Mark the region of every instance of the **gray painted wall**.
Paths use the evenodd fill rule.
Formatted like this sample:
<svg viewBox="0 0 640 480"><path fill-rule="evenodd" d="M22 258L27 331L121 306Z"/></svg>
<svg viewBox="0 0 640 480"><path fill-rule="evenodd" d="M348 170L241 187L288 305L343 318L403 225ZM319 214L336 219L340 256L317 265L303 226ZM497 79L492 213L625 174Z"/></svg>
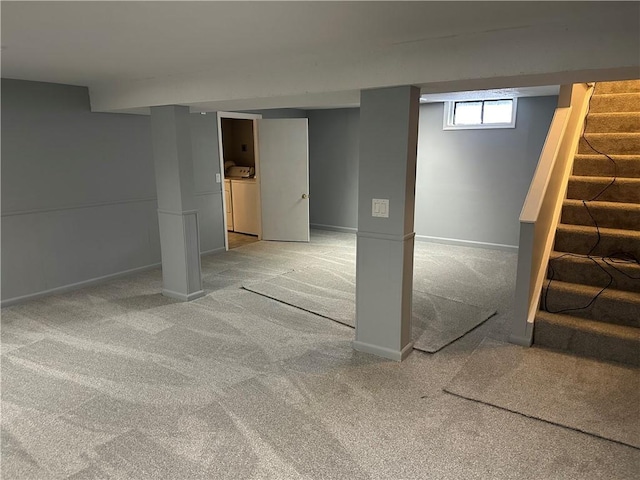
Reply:
<svg viewBox="0 0 640 480"><path fill-rule="evenodd" d="M160 263L160 252L156 197L149 117L133 115L90 113L87 88L73 86L2 79L2 301L32 295ZM191 115L196 204L200 217L201 251L209 251L223 248L221 186L215 183L215 175L219 170L216 119L215 115Z"/></svg>
<svg viewBox="0 0 640 480"><path fill-rule="evenodd" d="M192 153L194 168L194 187L196 208L198 213L200 232L200 248L203 253L216 251L224 248L224 222L222 200L223 191L221 183L216 183L216 174L220 173L218 142L217 116L214 112L207 115L191 114Z"/></svg>
<svg viewBox="0 0 640 480"><path fill-rule="evenodd" d="M82 87L2 79L2 301L55 289L156 264L160 261L156 198L149 117L133 115L90 113L87 89ZM556 97L520 98L516 129L481 131L442 131L442 104L421 106L415 229L421 235L512 245L517 244L517 219L556 104ZM284 109L259 111L267 118L309 117L311 223L356 228L359 133L359 109L305 110ZM201 251L208 252L223 249L222 187L214 180L219 168L216 114L191 116L196 208L199 212Z"/></svg>
<svg viewBox="0 0 640 480"><path fill-rule="evenodd" d="M557 96L519 98L515 129L460 130L442 130L444 103L422 105L420 115L416 193L415 231L416 235L513 246L518 245L519 229L519 217L557 102Z"/></svg>
<svg viewBox="0 0 640 480"><path fill-rule="evenodd" d="M519 98L515 129L468 130L442 130L444 103L422 105L420 111L416 189L415 231L417 235L456 240L514 246L518 244L518 218L557 103L557 96ZM357 183L359 128L358 108L309 111L310 147L311 223L352 228L357 226Z"/></svg>
<svg viewBox="0 0 640 480"><path fill-rule="evenodd" d="M131 115L90 113L87 88L2 79L2 295L3 301L158 263L160 254L149 118Z"/></svg>
<svg viewBox="0 0 640 480"><path fill-rule="evenodd" d="M355 230L357 225L358 199L359 120L360 114L359 109L351 109L308 110L309 126L310 214L310 224L343 227Z"/></svg>

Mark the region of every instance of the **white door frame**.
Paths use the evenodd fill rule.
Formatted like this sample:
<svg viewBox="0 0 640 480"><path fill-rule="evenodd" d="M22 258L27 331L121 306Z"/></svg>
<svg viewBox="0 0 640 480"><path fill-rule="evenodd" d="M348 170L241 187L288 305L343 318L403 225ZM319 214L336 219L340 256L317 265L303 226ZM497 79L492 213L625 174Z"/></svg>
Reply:
<svg viewBox="0 0 640 480"><path fill-rule="evenodd" d="M226 200L224 192L224 157L222 131L221 120L223 118L246 119L253 120L253 131L255 159L255 174L258 191L258 240L262 239L261 191L260 186L259 148L258 147L258 131L257 120L262 118L262 114L257 114L234 112L229 112L217 111L217 121L219 152L220 170L222 194L223 230L225 251L229 251L229 244L228 237L226 212L227 212Z"/></svg>

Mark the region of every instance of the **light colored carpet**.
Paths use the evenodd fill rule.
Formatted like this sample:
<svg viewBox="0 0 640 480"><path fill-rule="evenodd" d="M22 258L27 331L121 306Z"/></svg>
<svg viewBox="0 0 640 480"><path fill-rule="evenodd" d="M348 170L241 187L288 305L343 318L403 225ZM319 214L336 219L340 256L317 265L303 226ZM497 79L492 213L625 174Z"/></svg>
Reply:
<svg viewBox="0 0 640 480"><path fill-rule="evenodd" d="M428 353L435 353L463 336L496 314L496 310L487 309L435 295L414 290L413 297L412 335L414 342L414 348Z"/></svg>
<svg viewBox="0 0 640 480"><path fill-rule="evenodd" d="M440 288L438 295L447 294L447 284L458 296L494 304L500 312L434 356L414 351L402 364L352 350L353 329L239 288L251 277L264 280L313 263L347 268L355 254L355 235L313 231L310 245L261 242L201 258L208 295L186 304L161 296L162 276L160 268L92 287L2 309L2 480L175 479L372 479L533 480L556 478L567 480L636 479L640 460L640 450L450 395L442 390L485 336L507 338L516 256L511 253L419 243L416 247L416 266L429 265L422 280ZM445 266L449 257L458 258L457 270L468 268L469 274L448 279Z"/></svg>
<svg viewBox="0 0 640 480"><path fill-rule="evenodd" d="M542 420L640 449L640 369L622 364L606 363L539 348L525 348L489 339L485 339L469 358L464 366L444 390L449 393Z"/></svg>
<svg viewBox="0 0 640 480"><path fill-rule="evenodd" d="M289 272L266 281L243 283L244 289L355 328L355 272L345 269L327 268L323 265ZM496 311L424 292L413 290L412 336L414 341L414 348L429 353L435 353L478 326L496 313Z"/></svg>
<svg viewBox="0 0 640 480"><path fill-rule="evenodd" d="M351 327L355 327L355 272L340 269L318 266L314 268L308 267L283 274L265 281L253 282L247 282L242 285L244 289L321 316Z"/></svg>

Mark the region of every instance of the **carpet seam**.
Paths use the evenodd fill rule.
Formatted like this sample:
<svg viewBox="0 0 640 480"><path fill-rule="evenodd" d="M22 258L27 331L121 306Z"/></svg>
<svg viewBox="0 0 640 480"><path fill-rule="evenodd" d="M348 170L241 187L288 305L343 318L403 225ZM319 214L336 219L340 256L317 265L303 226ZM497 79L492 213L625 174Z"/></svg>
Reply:
<svg viewBox="0 0 640 480"><path fill-rule="evenodd" d="M605 437L601 435L583 430L579 428L567 426L553 421L544 419L531 415L494 404L468 396L448 390L449 386L442 389L445 393L461 398L491 407L519 415L523 417L532 419L556 426L569 430L574 431L607 441L632 448L636 450L640 450L640 446L635 446L625 442Z"/></svg>
<svg viewBox="0 0 640 480"><path fill-rule="evenodd" d="M354 327L330 317L318 313L313 311L268 295L251 289L242 284L241 289L275 301L282 304L286 305L317 316L321 318L327 319L333 322L352 329L356 329ZM469 330L463 333L459 336L435 350L427 350L423 348L416 347L414 343L413 349L428 354L435 354L481 326L497 314L497 310L492 311L487 317ZM434 295L435 296L458 303L464 304L464 302L455 301L447 298ZM477 308L481 307L469 304Z"/></svg>
<svg viewBox="0 0 640 480"><path fill-rule="evenodd" d="M427 353L434 354L438 352L447 347L468 334L472 332L481 326L498 313L496 310L491 313L483 320L469 330L463 333L459 336L436 350L432 351L428 351L414 346L414 349L423 352ZM444 296L440 298L445 298Z"/></svg>
<svg viewBox="0 0 640 480"><path fill-rule="evenodd" d="M266 294L252 290L248 287L243 284L240 288L247 291L275 301L279 303L287 305L292 307L331 321L333 322L352 329L356 328L351 326L327 316L318 313L304 308L284 301Z"/></svg>

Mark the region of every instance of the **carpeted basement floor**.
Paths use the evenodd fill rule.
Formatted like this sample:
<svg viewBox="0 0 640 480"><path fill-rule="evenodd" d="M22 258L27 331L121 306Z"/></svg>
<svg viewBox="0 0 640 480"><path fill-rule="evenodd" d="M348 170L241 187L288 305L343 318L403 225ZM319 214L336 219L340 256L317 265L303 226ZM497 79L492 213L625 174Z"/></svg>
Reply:
<svg viewBox="0 0 640 480"><path fill-rule="evenodd" d="M353 269L355 236L314 230L311 244L256 243L202 259L206 296L191 303L176 303L160 295L161 273L155 270L106 284L2 309L2 479L140 479L342 479L632 479L640 469L640 450L443 392L482 344L506 340L515 272L515 254L422 243L416 244L414 288L452 299L497 309L497 314L435 355L414 351L405 362L395 363L352 350L353 329L240 288L244 282L266 280L291 271L309 268Z"/></svg>
<svg viewBox="0 0 640 480"><path fill-rule="evenodd" d="M247 290L349 326L355 329L355 296L356 274L348 268L339 268L320 264L289 272L270 279L257 282L245 282L242 287ZM413 289L412 302L412 320L411 320L413 348L428 353L434 353L461 337L496 313L495 309L484 308Z"/></svg>

